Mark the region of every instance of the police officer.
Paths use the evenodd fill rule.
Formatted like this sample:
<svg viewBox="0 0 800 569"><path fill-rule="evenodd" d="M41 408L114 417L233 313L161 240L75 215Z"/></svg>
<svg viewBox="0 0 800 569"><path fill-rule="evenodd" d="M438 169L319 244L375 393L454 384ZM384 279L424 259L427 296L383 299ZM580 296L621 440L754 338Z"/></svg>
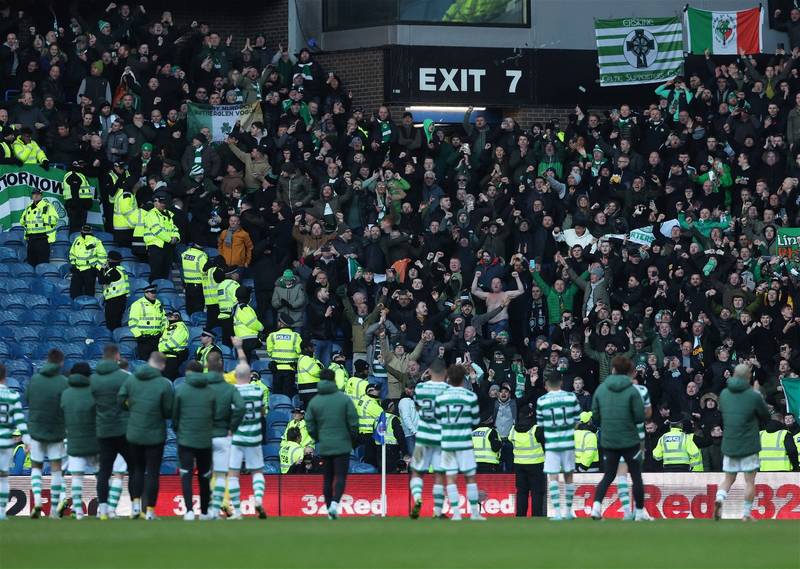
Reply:
<svg viewBox="0 0 800 569"><path fill-rule="evenodd" d="M107 256L105 248L102 242L92 234L92 227L88 225L82 225L80 235L76 237L71 246L69 253L69 260L71 267L70 298L75 298L82 295L95 296L95 284L98 272L106 264Z"/></svg>
<svg viewBox="0 0 800 569"><path fill-rule="evenodd" d="M356 408L359 420L359 428L358 445L364 445L365 454L364 461L378 468L377 449L373 439L373 435L375 422L383 411L379 401L380 393L380 385L376 384L369 384L364 395L359 398L356 404Z"/></svg>
<svg viewBox="0 0 800 569"><path fill-rule="evenodd" d="M114 199L119 189L128 186L130 176L127 170L127 163L123 160L118 160L113 163L112 167L105 176L100 179L100 186L98 198L102 207L105 231L109 232L113 231L113 227ZM135 184L135 179L131 181Z"/></svg>
<svg viewBox="0 0 800 569"><path fill-rule="evenodd" d="M332 360L328 367L328 368L334 372L336 385L340 391L344 391L349 377L348 373L345 367L346 357L341 351L335 351L332 355Z"/></svg>
<svg viewBox="0 0 800 569"><path fill-rule="evenodd" d="M297 360L297 390L304 407L307 408L309 401L316 395L317 391L318 383L320 379L319 373L323 368L322 364L314 357L314 348L312 342L303 342L301 347L302 353Z"/></svg>
<svg viewBox="0 0 800 569"><path fill-rule="evenodd" d="M145 242L146 228L145 220L147 215L152 208L152 202L147 202L143 204L139 204L138 199L136 200L139 205L134 211L132 215L132 221L133 229L131 245L131 249L134 256L141 262L148 263L148 254Z"/></svg>
<svg viewBox="0 0 800 569"><path fill-rule="evenodd" d="M575 452L576 470L580 472L600 472L600 460L596 430L591 421L592 416L591 411L583 411L579 417L580 421L576 427L574 434Z"/></svg>
<svg viewBox="0 0 800 569"><path fill-rule="evenodd" d="M479 427L473 430L472 435L473 448L477 465L477 471L480 473L492 473L497 472L500 461L500 450L502 446L499 436L493 425L494 418L492 417L483 421Z"/></svg>
<svg viewBox="0 0 800 569"><path fill-rule="evenodd" d="M511 430L509 434L509 441L513 447L515 480L517 493L516 500L516 517L527 517L529 499L531 502L531 510L534 517L545 517L546 477L543 470L544 462L544 431L534 424L535 414L528 406L518 412L517 423Z"/></svg>
<svg viewBox="0 0 800 569"><path fill-rule="evenodd" d="M130 286L128 276L122 264L122 256L117 250L108 251L107 262L99 271L98 280L103 287L102 289L106 324L107 328L112 331L122 326L122 319L127 303L127 299L130 292Z"/></svg>
<svg viewBox="0 0 800 569"><path fill-rule="evenodd" d="M314 442L309 433L308 430L305 419L305 411L299 407L293 408L292 417L286 426L281 440L287 440L289 431L290 429L295 428L299 430L301 435L299 443L304 447L309 446L313 447Z"/></svg>
<svg viewBox="0 0 800 569"><path fill-rule="evenodd" d="M700 452L693 440L693 437L684 432L683 421L670 421L670 430L660 438L653 452L653 459L663 461L663 468L665 472L685 472L702 469L702 457Z"/></svg>
<svg viewBox="0 0 800 569"><path fill-rule="evenodd" d="M369 371L369 367L366 361L359 359L354 362L353 367L354 368L353 375L347 379L344 389L345 394L349 396L355 405L357 405L358 400L364 395L369 384L368 377Z"/></svg>
<svg viewBox="0 0 800 569"><path fill-rule="evenodd" d="M32 165L39 164L44 170L49 170L49 162L45 154L36 142L32 140L32 130L28 127L24 127L19 130L19 136L15 139L12 147L15 155L24 165Z"/></svg>
<svg viewBox="0 0 800 569"><path fill-rule="evenodd" d="M242 348L244 351L249 364L252 360L254 350L260 347L263 344L259 338L264 329L263 324L259 321L255 310L248 303L252 294L249 287L242 286L237 289L236 293L237 303L232 313L233 329L233 335L242 340Z"/></svg>
<svg viewBox="0 0 800 569"><path fill-rule="evenodd" d="M281 474L299 473L302 467L302 463L305 455L305 449L300 443L301 436L298 428L290 428L287 433L287 438L281 442L279 453Z"/></svg>
<svg viewBox="0 0 800 569"><path fill-rule="evenodd" d="M85 174L85 163L82 161L75 161L70 169L64 174L63 183L63 195L66 208L68 213L69 227L70 232L77 230L87 223L88 214L91 209L95 195L93 188Z"/></svg>
<svg viewBox="0 0 800 569"><path fill-rule="evenodd" d="M8 127L0 127L0 164L23 166L23 161L16 157L13 150L13 144L15 136L15 133L13 129Z"/></svg>
<svg viewBox="0 0 800 569"><path fill-rule="evenodd" d="M278 329L267 336L266 350L272 361L271 365L273 373L273 392L291 397L296 393L295 382L295 371L298 358L301 354L301 336L292 330L294 322L288 314L280 314L278 320Z"/></svg>
<svg viewBox="0 0 800 569"><path fill-rule="evenodd" d="M204 307L204 273L203 269L208 261L208 255L201 249L190 242L187 249L181 254L181 264L186 303L186 310L189 315L194 313L203 311Z"/></svg>
<svg viewBox="0 0 800 569"><path fill-rule="evenodd" d="M219 324L222 330L222 343L228 346L232 346L231 338L234 334L233 327L232 312L237 303L236 293L240 286L238 268L232 265L225 270L225 279L217 286L217 299L219 307Z"/></svg>
<svg viewBox="0 0 800 569"><path fill-rule="evenodd" d="M212 330L204 329L200 336L200 341L201 345L197 348L195 355L195 360L199 362L203 367L204 373L208 371L208 367L207 363L209 354L217 353L222 361L223 355L221 349L215 344L216 336Z"/></svg>
<svg viewBox="0 0 800 569"><path fill-rule="evenodd" d="M772 416L765 429L760 431L761 449L759 453L760 472L787 472L798 469L798 451L794 439L789 431L785 429L782 415L777 413Z"/></svg>
<svg viewBox="0 0 800 569"><path fill-rule="evenodd" d="M56 226L58 222L58 215L55 209L47 202L42 200L42 191L34 186L31 191L32 203L23 211L20 222L25 231L25 238L27 242L27 263L34 267L41 263L46 263L50 261L50 244L54 242L56 237Z"/></svg>
<svg viewBox="0 0 800 569"><path fill-rule="evenodd" d="M164 376L174 381L178 376L178 372L180 365L188 358L189 331L179 311L175 310L166 311L167 325L158 343L158 351L164 354L166 358L166 364L163 373Z"/></svg>
<svg viewBox="0 0 800 569"><path fill-rule="evenodd" d="M206 262L203 268L203 278L202 282L204 301L207 316L206 321L206 325L209 330L216 328L219 324L218 286L225 279L225 273L221 266L225 262L220 255Z"/></svg>
<svg viewBox="0 0 800 569"><path fill-rule="evenodd" d="M408 454L405 434L402 427L402 422L399 417L395 414L396 408L395 402L390 400L385 400L381 404L385 412L386 424L386 429L384 439L384 443L386 447L386 469L387 473L396 473L401 472L401 462L404 456Z"/></svg>
<svg viewBox="0 0 800 569"><path fill-rule="evenodd" d="M136 198L132 188L135 186L129 178L118 179L113 190L110 200L112 207L112 226L115 243L121 247L132 247L134 229L141 214L137 204Z"/></svg>
<svg viewBox="0 0 800 569"><path fill-rule="evenodd" d="M172 265L175 247L179 239L179 232L173 221L174 214L168 208L169 194L165 192L157 192L154 196L154 208L145 214L144 223L145 230L144 237L151 272L149 277L151 282L158 279L169 279Z"/></svg>
<svg viewBox="0 0 800 569"><path fill-rule="evenodd" d="M144 288L144 296L133 303L130 308L128 324L137 343L137 360L148 360L152 352L157 351L159 340L166 327L166 317L161 302L156 298L157 290L156 285L150 285Z"/></svg>

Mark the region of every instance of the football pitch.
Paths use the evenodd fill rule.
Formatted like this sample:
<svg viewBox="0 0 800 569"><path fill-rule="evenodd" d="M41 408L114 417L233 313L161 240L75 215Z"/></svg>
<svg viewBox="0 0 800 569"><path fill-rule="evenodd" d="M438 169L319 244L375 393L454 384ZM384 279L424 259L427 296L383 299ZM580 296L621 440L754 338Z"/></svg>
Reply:
<svg viewBox="0 0 800 569"><path fill-rule="evenodd" d="M15 519L0 523L0 568L108 569L299 568L386 569L550 568L611 569L639 568L690 569L736 568L793 569L800 567L800 523L792 521L762 521L755 523L675 520L644 523L581 520L568 522L537 520L494 519L485 522L364 518L332 521L325 519L275 518L263 521L252 519L238 521L184 522L179 519L163 519L153 522L122 520L101 522L92 518L83 520Z"/></svg>

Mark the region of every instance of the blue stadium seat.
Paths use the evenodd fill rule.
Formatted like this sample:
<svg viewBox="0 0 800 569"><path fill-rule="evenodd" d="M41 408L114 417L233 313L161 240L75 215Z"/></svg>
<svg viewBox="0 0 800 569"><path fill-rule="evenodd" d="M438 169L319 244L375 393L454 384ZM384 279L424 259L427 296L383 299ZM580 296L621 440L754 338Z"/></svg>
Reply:
<svg viewBox="0 0 800 569"><path fill-rule="evenodd" d="M19 293L26 294L33 293L33 289L35 282L35 278L23 277L18 277L5 282L5 290L9 293Z"/></svg>
<svg viewBox="0 0 800 569"><path fill-rule="evenodd" d="M190 326L189 331L190 342L199 342L200 336L202 333L203 329L202 327Z"/></svg>
<svg viewBox="0 0 800 569"><path fill-rule="evenodd" d="M79 341L83 342L86 338L91 337L91 332L92 328L78 325L70 327L63 331L63 338L68 342L74 342Z"/></svg>
<svg viewBox="0 0 800 569"><path fill-rule="evenodd" d="M32 373L32 367L30 361L23 359L5 361L8 376L13 377L18 380L23 379L29 379Z"/></svg>
<svg viewBox="0 0 800 569"><path fill-rule="evenodd" d="M235 355L232 347L227 346L221 343L220 342L219 347L222 352L224 358L227 359L234 359Z"/></svg>
<svg viewBox="0 0 800 569"><path fill-rule="evenodd" d="M98 309L93 310L88 307L81 310L73 310L68 313L69 323L72 326L76 326L80 325L85 326L93 326L99 323L102 318L102 312Z"/></svg>
<svg viewBox="0 0 800 569"><path fill-rule="evenodd" d="M192 326L198 326L204 328L207 322L207 316L205 312L196 312L191 314L189 320Z"/></svg>
<svg viewBox="0 0 800 569"><path fill-rule="evenodd" d="M16 246L20 247L24 245L24 229L19 226L11 228L7 231L0 231L0 244L8 246Z"/></svg>
<svg viewBox="0 0 800 569"><path fill-rule="evenodd" d="M113 331L112 336L115 343L120 343L123 339L127 338L134 339L133 335L129 327L125 326L116 329Z"/></svg>
<svg viewBox="0 0 800 569"><path fill-rule="evenodd" d="M73 301L74 307L79 310L84 310L88 308L94 308L99 309L100 307L99 300L93 296L83 295L76 297Z"/></svg>
<svg viewBox="0 0 800 569"><path fill-rule="evenodd" d="M85 352L85 357L90 360L95 360L103 357L103 349L106 343L95 342L87 345L87 349Z"/></svg>
<svg viewBox="0 0 800 569"><path fill-rule="evenodd" d="M135 359L137 345L133 338L125 338L118 343L121 355L130 361ZM135 366L130 366L129 371L135 370Z"/></svg>
<svg viewBox="0 0 800 569"><path fill-rule="evenodd" d="M87 350L87 346L84 341L78 342L73 341L72 343L55 346L53 347L59 347L65 355L65 360L86 360L85 353Z"/></svg>
<svg viewBox="0 0 800 569"><path fill-rule="evenodd" d="M66 244L56 242L51 245L51 261L67 261L69 258L69 251L70 247Z"/></svg>
<svg viewBox="0 0 800 569"><path fill-rule="evenodd" d="M276 443L268 443L270 444L263 445L262 448L265 460L270 461L275 460L279 460L280 445Z"/></svg>
<svg viewBox="0 0 800 569"><path fill-rule="evenodd" d="M280 394L271 394L269 402L269 409L270 411L281 408L290 410L293 409L292 401L288 396Z"/></svg>
<svg viewBox="0 0 800 569"><path fill-rule="evenodd" d="M37 353L39 349L41 344L38 340L34 341L29 341L27 340L23 342L18 342L15 347L15 350L18 355L27 358L31 358Z"/></svg>
<svg viewBox="0 0 800 569"><path fill-rule="evenodd" d="M109 243L113 242L113 238L112 234L104 231L95 230L93 233L94 237L100 240L104 243Z"/></svg>
<svg viewBox="0 0 800 569"><path fill-rule="evenodd" d="M18 342L29 341L37 341L41 339L44 331L44 327L39 325L30 325L28 326L16 326L13 331L14 337Z"/></svg>
<svg viewBox="0 0 800 569"><path fill-rule="evenodd" d="M377 469L371 465L367 463L356 463L350 462L349 473L358 474L372 474L379 473Z"/></svg>
<svg viewBox="0 0 800 569"><path fill-rule="evenodd" d="M162 305L165 309L169 308L171 309L182 310L185 306L185 302L182 296L180 296L176 293L164 292L158 291L157 298L161 301Z"/></svg>
<svg viewBox="0 0 800 569"><path fill-rule="evenodd" d="M38 308L45 308L49 307L49 301L47 297L43 295L35 294L21 294L20 296L25 305L25 307L32 310Z"/></svg>
<svg viewBox="0 0 800 569"><path fill-rule="evenodd" d="M16 326L28 322L32 315L29 311L21 308L17 308L0 311L0 325L5 325Z"/></svg>
<svg viewBox="0 0 800 569"><path fill-rule="evenodd" d="M14 356L10 346L5 342L0 340L0 359L8 359Z"/></svg>
<svg viewBox="0 0 800 569"><path fill-rule="evenodd" d="M72 300L66 292L54 293L50 298L50 303L53 307L58 309L72 306Z"/></svg>
<svg viewBox="0 0 800 569"><path fill-rule="evenodd" d="M109 331L107 327L103 326L96 326L89 331L89 337L94 339L95 343L110 343L113 341L113 337L111 331Z"/></svg>
<svg viewBox="0 0 800 569"><path fill-rule="evenodd" d="M266 416L266 421L267 429L270 429L272 425L279 424L285 426L291 419L291 412L282 408L275 408L277 409L270 410Z"/></svg>
<svg viewBox="0 0 800 569"><path fill-rule="evenodd" d="M26 263L20 262L15 263L7 263L10 271L10 275L14 278L31 278L35 277L35 273L33 267Z"/></svg>
<svg viewBox="0 0 800 569"><path fill-rule="evenodd" d="M19 253L17 248L6 245L4 246L0 246L0 263L16 263L20 262Z"/></svg>
<svg viewBox="0 0 800 569"><path fill-rule="evenodd" d="M130 278L130 287L133 294L128 296L130 300L133 296L137 297L137 298L143 294L143 289L149 285L149 283L146 278ZM130 301L132 302L135 298Z"/></svg>
<svg viewBox="0 0 800 569"><path fill-rule="evenodd" d="M178 469L177 462L173 460L168 461L162 461L160 470L160 474L165 475L172 475L177 473Z"/></svg>
<svg viewBox="0 0 800 569"><path fill-rule="evenodd" d="M159 295L162 293L177 293L177 289L172 281L167 279L155 279L151 284L157 285Z"/></svg>
<svg viewBox="0 0 800 569"><path fill-rule="evenodd" d="M11 269L8 265L4 264L0 264L0 278L6 279L11 277Z"/></svg>
<svg viewBox="0 0 800 569"><path fill-rule="evenodd" d="M280 474L280 465L279 460L272 459L268 460L265 460L265 465L263 471L266 474Z"/></svg>
<svg viewBox="0 0 800 569"><path fill-rule="evenodd" d="M129 262L124 264L124 268L128 271L129 275L138 279L145 279L149 278L150 272L150 268L148 264L139 262Z"/></svg>
<svg viewBox="0 0 800 569"><path fill-rule="evenodd" d="M13 326L5 325L0 325L0 338L8 340L13 340L14 338Z"/></svg>
<svg viewBox="0 0 800 569"><path fill-rule="evenodd" d="M51 343L67 342L66 336L71 329L69 326L64 327L60 326L49 326L42 332L42 340Z"/></svg>
<svg viewBox="0 0 800 569"><path fill-rule="evenodd" d="M60 278L61 274L60 270L62 265L61 263L49 262L51 263L44 263L40 264L35 267L35 274L39 277L53 277Z"/></svg>

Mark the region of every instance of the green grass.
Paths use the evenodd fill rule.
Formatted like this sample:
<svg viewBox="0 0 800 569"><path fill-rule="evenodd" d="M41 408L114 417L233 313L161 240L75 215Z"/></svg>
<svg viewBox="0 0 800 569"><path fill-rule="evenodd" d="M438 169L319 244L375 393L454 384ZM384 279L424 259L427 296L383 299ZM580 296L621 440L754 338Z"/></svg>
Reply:
<svg viewBox="0 0 800 569"><path fill-rule="evenodd" d="M466 521L388 519L309 519L285 518L279 519L183 523L180 519L162 519L155 522L120 520L101 522L91 518L80 521L12 519L0 524L0 569L44 568L113 569L295 568L444 569L490 568L495 569L537 568L622 569L628 568L701 569L795 569L800 567L800 523L788 521L762 521L751 524L738 521L659 521L647 523L584 520L569 522L550 522L543 520L496 519L481 523Z"/></svg>

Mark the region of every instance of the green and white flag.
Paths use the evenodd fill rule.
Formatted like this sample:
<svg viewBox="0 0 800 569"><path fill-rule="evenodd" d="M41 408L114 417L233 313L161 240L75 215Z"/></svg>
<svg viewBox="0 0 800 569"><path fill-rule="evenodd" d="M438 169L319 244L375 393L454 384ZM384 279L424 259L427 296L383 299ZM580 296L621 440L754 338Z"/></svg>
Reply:
<svg viewBox="0 0 800 569"><path fill-rule="evenodd" d="M188 103L187 125L188 137L194 136L204 128L208 128L211 134L211 139L216 142L221 142L232 132L237 121L240 122L240 129L245 132L254 121L263 121L260 104L256 102L251 104L237 105L209 105Z"/></svg>
<svg viewBox="0 0 800 569"><path fill-rule="evenodd" d="M787 411L796 417L800 416L800 377L789 377L781 379L781 385L786 399Z"/></svg>
<svg viewBox="0 0 800 569"><path fill-rule="evenodd" d="M352 258L347 258L348 264L348 280L351 281L355 278L357 273L363 269L356 259Z"/></svg>
<svg viewBox="0 0 800 569"><path fill-rule="evenodd" d="M595 29L601 86L613 86L662 82L681 74L684 60L681 20L675 16L671 18L628 18L604 20L595 20Z"/></svg>
<svg viewBox="0 0 800 569"><path fill-rule="evenodd" d="M66 171L54 168L46 170L36 165L26 165L22 167L10 165L0 165L0 228L7 230L13 226L19 224L23 211L31 202L31 189L36 188L41 189L43 199L53 205L60 219L59 225L65 225L67 221L67 214L63 202L63 181ZM95 200L87 218L87 222L96 228L103 228L103 222L99 203ZM98 185L96 178L87 178L91 186L96 189Z"/></svg>

